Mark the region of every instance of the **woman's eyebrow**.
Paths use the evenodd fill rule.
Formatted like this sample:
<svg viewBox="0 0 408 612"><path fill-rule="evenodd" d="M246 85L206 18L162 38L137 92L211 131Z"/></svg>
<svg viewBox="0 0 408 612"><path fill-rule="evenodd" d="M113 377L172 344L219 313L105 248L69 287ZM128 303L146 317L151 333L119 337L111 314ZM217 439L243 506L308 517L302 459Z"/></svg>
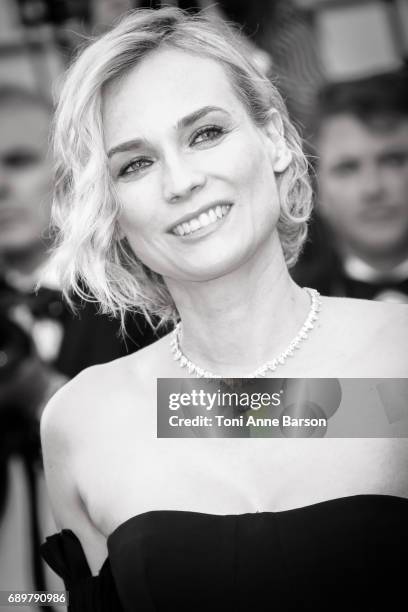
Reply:
<svg viewBox="0 0 408 612"><path fill-rule="evenodd" d="M223 108L215 106L205 106L196 110L176 122L176 130L183 129L190 126L208 114L215 111L220 112L226 115L230 114ZM109 159L110 158L117 153L133 150L146 144L145 140L141 138L135 138L116 145L109 150L107 154Z"/></svg>
<svg viewBox="0 0 408 612"><path fill-rule="evenodd" d="M220 107L214 106L205 106L196 110L179 120L176 125L176 129L184 128L189 127L197 121L204 117L206 115L210 113L215 111L225 113L223 114L229 115L229 113L224 109Z"/></svg>
<svg viewBox="0 0 408 612"><path fill-rule="evenodd" d="M141 138L137 138L126 141L115 146L110 149L107 154L108 158L110 158L117 153L125 152L133 150L141 147L146 144L145 140Z"/></svg>

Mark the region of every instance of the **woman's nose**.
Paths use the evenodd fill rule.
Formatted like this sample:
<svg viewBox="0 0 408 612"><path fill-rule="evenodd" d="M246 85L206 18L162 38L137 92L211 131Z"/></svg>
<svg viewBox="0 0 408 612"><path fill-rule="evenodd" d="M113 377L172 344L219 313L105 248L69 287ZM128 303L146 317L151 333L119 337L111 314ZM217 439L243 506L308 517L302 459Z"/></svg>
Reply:
<svg viewBox="0 0 408 612"><path fill-rule="evenodd" d="M189 160L178 157L166 162L163 177L163 191L164 197L167 202L172 203L189 198L193 192L203 187L206 181L206 177L204 172L198 168Z"/></svg>

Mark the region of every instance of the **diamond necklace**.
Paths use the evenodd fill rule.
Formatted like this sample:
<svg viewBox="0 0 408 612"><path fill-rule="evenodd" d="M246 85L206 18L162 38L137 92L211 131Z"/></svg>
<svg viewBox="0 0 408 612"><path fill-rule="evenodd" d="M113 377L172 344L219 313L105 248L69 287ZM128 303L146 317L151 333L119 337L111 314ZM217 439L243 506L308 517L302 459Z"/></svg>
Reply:
<svg viewBox="0 0 408 612"><path fill-rule="evenodd" d="M318 313L321 307L320 293L317 290L309 288L304 288L310 297L311 303L310 310L304 323L297 335L293 339L285 350L281 354L270 361L268 361L254 371L242 377L249 378L265 377L268 370L275 371L279 365L284 365L287 357L292 356L297 348L298 350L302 342L308 338L308 334L313 328L318 318ZM189 374L193 374L197 377L212 378L223 378L223 376L213 373L198 366L186 357L182 351L180 346L181 322L179 322L173 331L170 345L174 360L179 362L178 363L181 368L187 367Z"/></svg>

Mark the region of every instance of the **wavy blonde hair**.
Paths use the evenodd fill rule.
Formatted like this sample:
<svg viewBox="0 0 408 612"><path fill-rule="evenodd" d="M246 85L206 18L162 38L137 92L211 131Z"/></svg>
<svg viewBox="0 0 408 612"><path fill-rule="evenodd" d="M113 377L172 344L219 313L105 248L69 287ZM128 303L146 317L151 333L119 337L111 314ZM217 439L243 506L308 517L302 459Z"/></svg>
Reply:
<svg viewBox="0 0 408 612"><path fill-rule="evenodd" d="M70 296L71 291L86 299L99 302L102 312L120 316L123 327L125 314L128 310L142 312L151 323L153 315L162 323L177 319L176 307L162 277L148 268L135 256L126 239L120 237L118 223L120 203L115 195L104 149L101 104L103 89L111 81L123 75L154 50L165 47L181 50L217 61L223 66L237 95L256 124L261 127L267 123L273 110L277 110L282 120L283 135L292 154L291 164L278 178L281 208L278 229L285 259L289 267L295 263L307 234L307 222L311 209L311 190L308 177L308 163L302 151L300 137L289 119L285 105L276 87L243 53L241 35L232 27L203 13L194 16L176 8L164 8L160 10L137 10L128 14L109 32L90 44L79 56L67 72L56 113L53 146L56 163L56 184L53 211L53 223L56 234L56 243L50 263L59 280L66 298L72 303Z"/></svg>

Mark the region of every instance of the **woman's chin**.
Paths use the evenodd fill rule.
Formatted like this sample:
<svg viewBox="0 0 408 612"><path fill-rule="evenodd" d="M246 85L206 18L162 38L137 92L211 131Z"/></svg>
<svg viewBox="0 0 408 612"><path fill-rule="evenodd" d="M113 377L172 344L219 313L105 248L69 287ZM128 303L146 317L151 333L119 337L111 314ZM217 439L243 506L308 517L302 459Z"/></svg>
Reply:
<svg viewBox="0 0 408 612"><path fill-rule="evenodd" d="M194 282L198 283L209 282L225 277L237 271L243 263L241 257L235 256L231 256L227 258L218 257L214 259L209 252L206 258L201 258L200 261L189 262L188 268L185 266L176 273L167 275L163 274L163 278L171 284L173 282Z"/></svg>

